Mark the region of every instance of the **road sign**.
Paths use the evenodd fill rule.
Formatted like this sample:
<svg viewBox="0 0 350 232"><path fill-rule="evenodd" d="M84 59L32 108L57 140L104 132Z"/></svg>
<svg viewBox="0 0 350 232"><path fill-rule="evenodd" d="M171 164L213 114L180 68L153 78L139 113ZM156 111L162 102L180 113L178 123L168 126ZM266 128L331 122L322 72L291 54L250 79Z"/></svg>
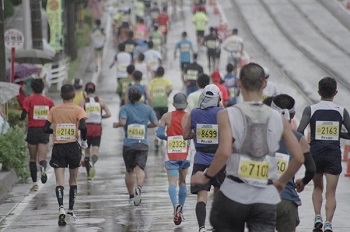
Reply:
<svg viewBox="0 0 350 232"><path fill-rule="evenodd" d="M5 45L8 48L18 48L23 46L24 42L24 36L22 32L16 29L9 29L8 31L7 29L4 35Z"/></svg>

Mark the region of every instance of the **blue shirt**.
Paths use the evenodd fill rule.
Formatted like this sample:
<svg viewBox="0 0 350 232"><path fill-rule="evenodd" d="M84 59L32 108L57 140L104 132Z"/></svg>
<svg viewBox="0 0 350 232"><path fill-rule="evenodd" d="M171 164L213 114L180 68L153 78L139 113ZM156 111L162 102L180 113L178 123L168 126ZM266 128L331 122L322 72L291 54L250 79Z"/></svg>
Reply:
<svg viewBox="0 0 350 232"><path fill-rule="evenodd" d="M229 73L224 76L225 85L228 89L230 94L230 99L228 103L229 106L233 105L237 103L237 81L238 79L236 75Z"/></svg>
<svg viewBox="0 0 350 232"><path fill-rule="evenodd" d="M181 40L181 41L176 44L176 49L179 49L180 51L180 62L182 63L186 62L190 63L191 61L191 54L192 42L188 40L184 39Z"/></svg>
<svg viewBox="0 0 350 232"><path fill-rule="evenodd" d="M139 102L144 103L146 103L147 99L146 91L145 86L139 83L135 83L135 84L129 86L128 89L128 91L131 87L135 86L139 88L141 90L142 96Z"/></svg>
<svg viewBox="0 0 350 232"><path fill-rule="evenodd" d="M217 113L224 108L220 107L210 107L205 109L200 109L196 108L191 111L191 129L193 129L195 134L194 141L196 152L194 159L194 164L201 164L210 165L214 157L215 152L218 146L218 140L219 136L217 128L215 134L214 132L217 127ZM208 150L207 152L204 150Z"/></svg>
<svg viewBox="0 0 350 232"><path fill-rule="evenodd" d="M156 116L152 108L145 104L141 103L135 103L133 104L129 103L129 104L122 106L119 113L119 120L124 119L126 120L126 125L124 126L125 136L123 143L124 146L132 146L133 144L137 144L142 143L148 145L147 134L147 126L148 122L156 122L157 120Z"/></svg>

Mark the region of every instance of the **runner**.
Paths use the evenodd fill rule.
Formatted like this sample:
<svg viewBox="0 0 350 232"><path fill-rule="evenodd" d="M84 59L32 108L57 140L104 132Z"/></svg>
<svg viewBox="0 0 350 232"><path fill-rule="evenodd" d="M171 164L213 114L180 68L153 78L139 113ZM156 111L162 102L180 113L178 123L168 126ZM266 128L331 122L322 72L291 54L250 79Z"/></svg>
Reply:
<svg viewBox="0 0 350 232"><path fill-rule="evenodd" d="M199 171L203 171L209 167L214 157L214 155L218 146L218 142L219 134L217 122L217 115L219 111L223 110L223 108L219 107L220 99L220 91L218 87L212 84L205 87L199 99L197 108L192 110L184 128L183 137L185 140L194 139L194 142L196 150L193 167L192 176ZM196 215L200 232L205 232L206 207L208 195L208 191L210 191L211 186L214 186L214 198L218 190L225 177L224 168L222 171L211 180L210 183L203 185L198 185L192 182L191 183L191 193L197 195Z"/></svg>
<svg viewBox="0 0 350 232"><path fill-rule="evenodd" d="M150 71L148 67L146 62L145 61L145 57L143 53L140 53L138 56L136 61L135 62L135 70L137 70L141 72L142 73L142 77L143 81L147 83L148 84L152 77L149 74Z"/></svg>
<svg viewBox="0 0 350 232"><path fill-rule="evenodd" d="M191 62L191 51L193 55L195 52L194 53L192 42L187 39L187 32L184 31L182 34L182 39L176 44L174 52L174 59L176 59L177 50L181 51L180 52L180 67L182 72L181 75L181 80L184 81L184 72L186 65L190 64Z"/></svg>
<svg viewBox="0 0 350 232"><path fill-rule="evenodd" d="M217 86L220 90L221 96L221 101L222 105L226 107L227 106L230 99L229 94L227 87L221 84L223 81L219 72L218 71L214 71L212 74L211 78L213 82L213 84Z"/></svg>
<svg viewBox="0 0 350 232"><path fill-rule="evenodd" d="M154 24L157 22L157 19L160 14L160 10L158 6L158 3L157 2L153 2L153 7L150 9L151 23Z"/></svg>
<svg viewBox="0 0 350 232"><path fill-rule="evenodd" d="M129 203L138 206L141 202L141 197L142 187L144 183L145 175L144 169L147 161L148 151L147 128L158 127L158 121L152 109L147 105L139 102L142 95L141 90L135 86L130 88L128 93L130 102L127 104L121 107L119 114L119 122L113 123L113 128L123 127L125 132L125 137L123 143L123 157L126 170L125 177L125 181L129 195ZM136 183L137 187L135 189L135 174L136 176Z"/></svg>
<svg viewBox="0 0 350 232"><path fill-rule="evenodd" d="M222 169L226 164L226 177L219 191L214 199L211 210L210 221L215 231L238 231L243 232L247 223L248 231L274 231L276 220L276 206L280 201L278 190L282 191L289 179L293 177L304 161L302 152L295 137L292 133L287 120L276 111L261 103L262 90L266 84L263 68L257 64L251 63L242 68L238 84L241 90L245 103L230 107L218 113L219 146L214 156L214 160L205 172L197 172L192 178L192 183L205 184L212 180ZM275 154L278 149L281 137L286 145L292 157L286 170L279 179L274 179L277 175L277 166Z"/></svg>
<svg viewBox="0 0 350 232"><path fill-rule="evenodd" d="M203 12L203 8L201 7L199 7L197 12L193 15L192 20L192 21L195 26L197 38L197 44L199 48L203 43L203 39L205 30L207 27L208 19L207 15Z"/></svg>
<svg viewBox="0 0 350 232"><path fill-rule="evenodd" d="M227 58L227 63L231 63L232 64L238 68L240 68L239 66L242 55L243 57L243 52L244 44L243 39L239 36L238 35L238 28L237 30L236 28L232 30L232 35L225 39L222 44L221 46L225 51L229 53L228 57Z"/></svg>
<svg viewBox="0 0 350 232"><path fill-rule="evenodd" d="M198 56L195 52L195 54L193 54L193 62L189 64L184 68L184 72L186 77L184 81L186 86L186 95L188 96L189 94L198 90L197 81L198 76L203 73L203 67L197 63Z"/></svg>
<svg viewBox="0 0 350 232"><path fill-rule="evenodd" d="M151 32L149 37L149 41L152 41L154 46L153 49L157 51L161 54L162 54L162 50L164 41L162 33L159 31L158 24L153 24L153 32Z"/></svg>
<svg viewBox="0 0 350 232"><path fill-rule="evenodd" d="M173 218L175 225L181 224L183 217L183 209L185 202L187 193L186 180L187 172L191 162L187 160L189 145L183 138L183 125L187 120L189 113L184 112L187 106L186 96L182 93L178 93L174 95L173 104L176 110L171 112L165 113L160 120L157 130L157 137L167 141L167 159L165 162L165 167L167 171L168 181L169 184L168 191L174 210L174 218ZM178 184L179 186L179 191L176 190ZM166 136L164 132L166 127Z"/></svg>
<svg viewBox="0 0 350 232"><path fill-rule="evenodd" d="M164 44L166 44L167 40L167 34L169 30L169 16L167 12L167 7L164 7L162 13L158 16L157 20L157 24L158 22L160 32L164 33L163 34L164 40Z"/></svg>
<svg viewBox="0 0 350 232"><path fill-rule="evenodd" d="M197 106L199 98L203 91L204 87L210 84L210 78L207 74L203 73L201 74L199 74L197 81L198 90L189 94L187 98L188 104L188 109L191 110L195 108Z"/></svg>
<svg viewBox="0 0 350 232"><path fill-rule="evenodd" d="M209 72L214 72L212 71L217 70L218 66L216 62L217 61L216 57L217 55L217 51L222 41L221 40L216 33L214 27L210 27L210 33L204 37L204 45L206 46L207 50L208 68Z"/></svg>
<svg viewBox="0 0 350 232"><path fill-rule="evenodd" d="M84 99L85 95L85 94L82 88L83 88L83 81L84 80L80 79L77 78L73 80L73 84L75 91L75 98L74 96L73 102L75 105L79 105L82 100Z"/></svg>
<svg viewBox="0 0 350 232"><path fill-rule="evenodd" d="M127 67L132 63L132 59L131 55L127 52L125 52L125 44L119 44L118 49L119 47L119 49L118 53L114 56L114 59L109 68L111 68L115 65L116 65L116 69L117 87L117 92L121 98L121 100L125 98L122 97L122 83L121 85L122 80L128 77Z"/></svg>
<svg viewBox="0 0 350 232"><path fill-rule="evenodd" d="M86 98L81 102L80 106L83 107L87 114L88 119L86 120L87 132L87 141L88 147L85 151L84 163L87 173L87 179L92 180L95 175L95 165L98 159L102 133L102 119L108 118L111 116L111 112L103 99L95 95L96 86L93 82L88 82L85 86Z"/></svg>
<svg viewBox="0 0 350 232"><path fill-rule="evenodd" d="M65 168L69 167L69 207L67 213L71 220L75 220L75 215L73 211L73 208L76 201L77 191L77 175L81 160L82 151L80 150L87 148L87 142L86 138L87 132L85 121L87 117L84 109L74 104L73 99L75 94L73 85L66 84L61 87L61 96L63 100L63 103L53 107L49 112L46 122L43 129L45 133L53 134L53 139L54 143L51 156L50 165L54 169L56 180L56 190L55 190L59 208L58 226L66 226L66 215L63 202L64 190ZM78 128L80 132L82 140L81 147L78 142L79 137ZM53 129L50 128L51 124L53 125Z"/></svg>
<svg viewBox="0 0 350 232"><path fill-rule="evenodd" d="M302 134L296 131L292 132L297 139L300 147L304 155L305 176L301 179L299 179L294 182L294 177L288 181L284 190L280 193L281 201L277 206L276 229L279 232L291 232L296 231L296 228L299 223L298 208L301 204L301 200L297 192L302 192L304 188L313 178L316 168L310 152L308 142ZM290 124L295 115L294 105L295 107L295 100L290 96L285 94L281 94L273 97L266 98L263 102L279 112L287 119ZM278 169L278 177L285 171L290 159L289 151L283 141L280 142L280 147L276 154Z"/></svg>
<svg viewBox="0 0 350 232"><path fill-rule="evenodd" d="M129 89L135 86L139 88L141 90L142 96L140 100L138 102L147 104L146 103L150 102L150 97L148 87L147 85L142 84L142 75L143 75L140 71L136 70L132 73L133 80L132 85L131 85L126 89L125 98L125 104L129 103L128 93Z"/></svg>
<svg viewBox="0 0 350 232"><path fill-rule="evenodd" d="M31 83L32 95L25 98L23 104L23 109L19 119L24 120L28 114L27 132L27 136L26 140L28 144L28 148L30 156L29 168L31 176L33 182L32 191L36 191L40 188L37 183L37 160L39 161L41 176L41 182L44 184L47 180L46 167L47 169L47 158L49 138L49 134L43 133L43 127L47 118L50 109L54 106L54 102L49 98L42 95L42 92L44 88L44 83L42 79L34 79Z"/></svg>
<svg viewBox="0 0 350 232"><path fill-rule="evenodd" d="M238 88L237 81L238 83L238 77L236 76L237 70L232 64L227 64L226 69L227 72L225 76L224 77L224 84L228 89L230 97L230 99L228 102L227 107L237 104L237 99L240 93L240 91Z"/></svg>
<svg viewBox="0 0 350 232"><path fill-rule="evenodd" d="M350 119L348 111L344 108L333 103L333 99L337 93L337 83L335 79L330 77L325 77L318 82L318 92L321 97L320 102L305 108L297 131L303 134L306 127L310 124L311 133L310 152L315 162L316 168L316 172L313 178L314 186L312 197L315 215L314 224L314 231L322 231L322 225L325 232L332 232L332 221L336 207L336 195L335 195L340 173L342 172L340 142L340 138L345 138L341 132L342 124L350 132ZM326 178L326 203L325 208L326 220L324 224L321 216L322 196L324 187L323 176Z"/></svg>
<svg viewBox="0 0 350 232"><path fill-rule="evenodd" d="M269 74L269 69L265 67L263 67L264 69L265 75L266 81L267 79L267 84L263 91L263 94L262 99L264 99L271 96L275 96L279 94L277 88L275 84L273 83L268 79L270 75Z"/></svg>
<svg viewBox="0 0 350 232"><path fill-rule="evenodd" d="M151 70L152 76L154 76L156 71L162 64L162 57L159 51L156 50L152 41L149 41L148 43L148 47L149 49L145 52L144 53L145 57L145 61L147 64L149 70Z"/></svg>
<svg viewBox="0 0 350 232"><path fill-rule="evenodd" d="M139 19L144 18L145 14L145 4L143 0L138 0L134 2L134 6L133 10L134 8L135 21L137 22Z"/></svg>
<svg viewBox="0 0 350 232"><path fill-rule="evenodd" d="M99 69L101 65L102 68L102 62L103 50L106 40L106 36L104 32L103 28L101 28L101 21L100 19L96 19L95 22L95 26L96 26L93 30L91 37L95 51L96 73Z"/></svg>
<svg viewBox="0 0 350 232"><path fill-rule="evenodd" d="M129 31L128 33L128 37L123 43L125 47L125 52L127 52L131 55L132 61L133 61L135 49L136 49L137 44L133 38L134 34L133 31Z"/></svg>

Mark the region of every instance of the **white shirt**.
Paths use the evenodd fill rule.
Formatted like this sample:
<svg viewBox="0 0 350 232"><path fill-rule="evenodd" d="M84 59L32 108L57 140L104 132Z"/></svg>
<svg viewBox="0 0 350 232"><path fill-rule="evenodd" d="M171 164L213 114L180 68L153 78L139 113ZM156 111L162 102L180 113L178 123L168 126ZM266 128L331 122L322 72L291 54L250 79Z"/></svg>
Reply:
<svg viewBox="0 0 350 232"><path fill-rule="evenodd" d="M8 130L10 127L7 121L5 121L3 117L0 115L0 134L6 134Z"/></svg>
<svg viewBox="0 0 350 232"><path fill-rule="evenodd" d="M203 91L203 89L198 89L198 90L189 94L187 98L188 105L188 109L191 110L197 107L198 102L199 98Z"/></svg>
<svg viewBox="0 0 350 232"><path fill-rule="evenodd" d="M266 86L263 90L263 96L269 96L267 97L278 95L278 91L276 85L268 81L267 80L267 84Z"/></svg>
<svg viewBox="0 0 350 232"><path fill-rule="evenodd" d="M128 77L127 68L131 63L132 62L132 58L130 54L131 53L125 52L119 52L115 57L116 64L117 78L126 78Z"/></svg>
<svg viewBox="0 0 350 232"><path fill-rule="evenodd" d="M145 57L145 61L147 65L150 69L151 70L156 71L160 65L160 61L162 58L161 54L157 51L152 49L150 49L145 52L144 53Z"/></svg>
<svg viewBox="0 0 350 232"><path fill-rule="evenodd" d="M140 71L142 74L142 78L147 80L148 83L150 80L150 78L148 74L148 71L146 62L136 62L135 65L135 70Z"/></svg>
<svg viewBox="0 0 350 232"><path fill-rule="evenodd" d="M222 48L227 51L230 52L240 52L242 49L243 43L243 39L240 37L236 35L233 35L225 39L222 45Z"/></svg>

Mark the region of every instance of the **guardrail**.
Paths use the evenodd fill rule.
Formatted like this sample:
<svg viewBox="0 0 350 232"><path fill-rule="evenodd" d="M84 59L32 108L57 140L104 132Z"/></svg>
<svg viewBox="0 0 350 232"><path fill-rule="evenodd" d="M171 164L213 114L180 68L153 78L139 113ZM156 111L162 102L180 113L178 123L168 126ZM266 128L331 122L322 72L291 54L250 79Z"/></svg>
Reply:
<svg viewBox="0 0 350 232"><path fill-rule="evenodd" d="M51 84L57 84L57 90L60 90L61 86L62 88L63 83L68 77L68 73L69 63L67 59L56 62L45 64L44 67L47 73L47 80L49 85L51 86Z"/></svg>

